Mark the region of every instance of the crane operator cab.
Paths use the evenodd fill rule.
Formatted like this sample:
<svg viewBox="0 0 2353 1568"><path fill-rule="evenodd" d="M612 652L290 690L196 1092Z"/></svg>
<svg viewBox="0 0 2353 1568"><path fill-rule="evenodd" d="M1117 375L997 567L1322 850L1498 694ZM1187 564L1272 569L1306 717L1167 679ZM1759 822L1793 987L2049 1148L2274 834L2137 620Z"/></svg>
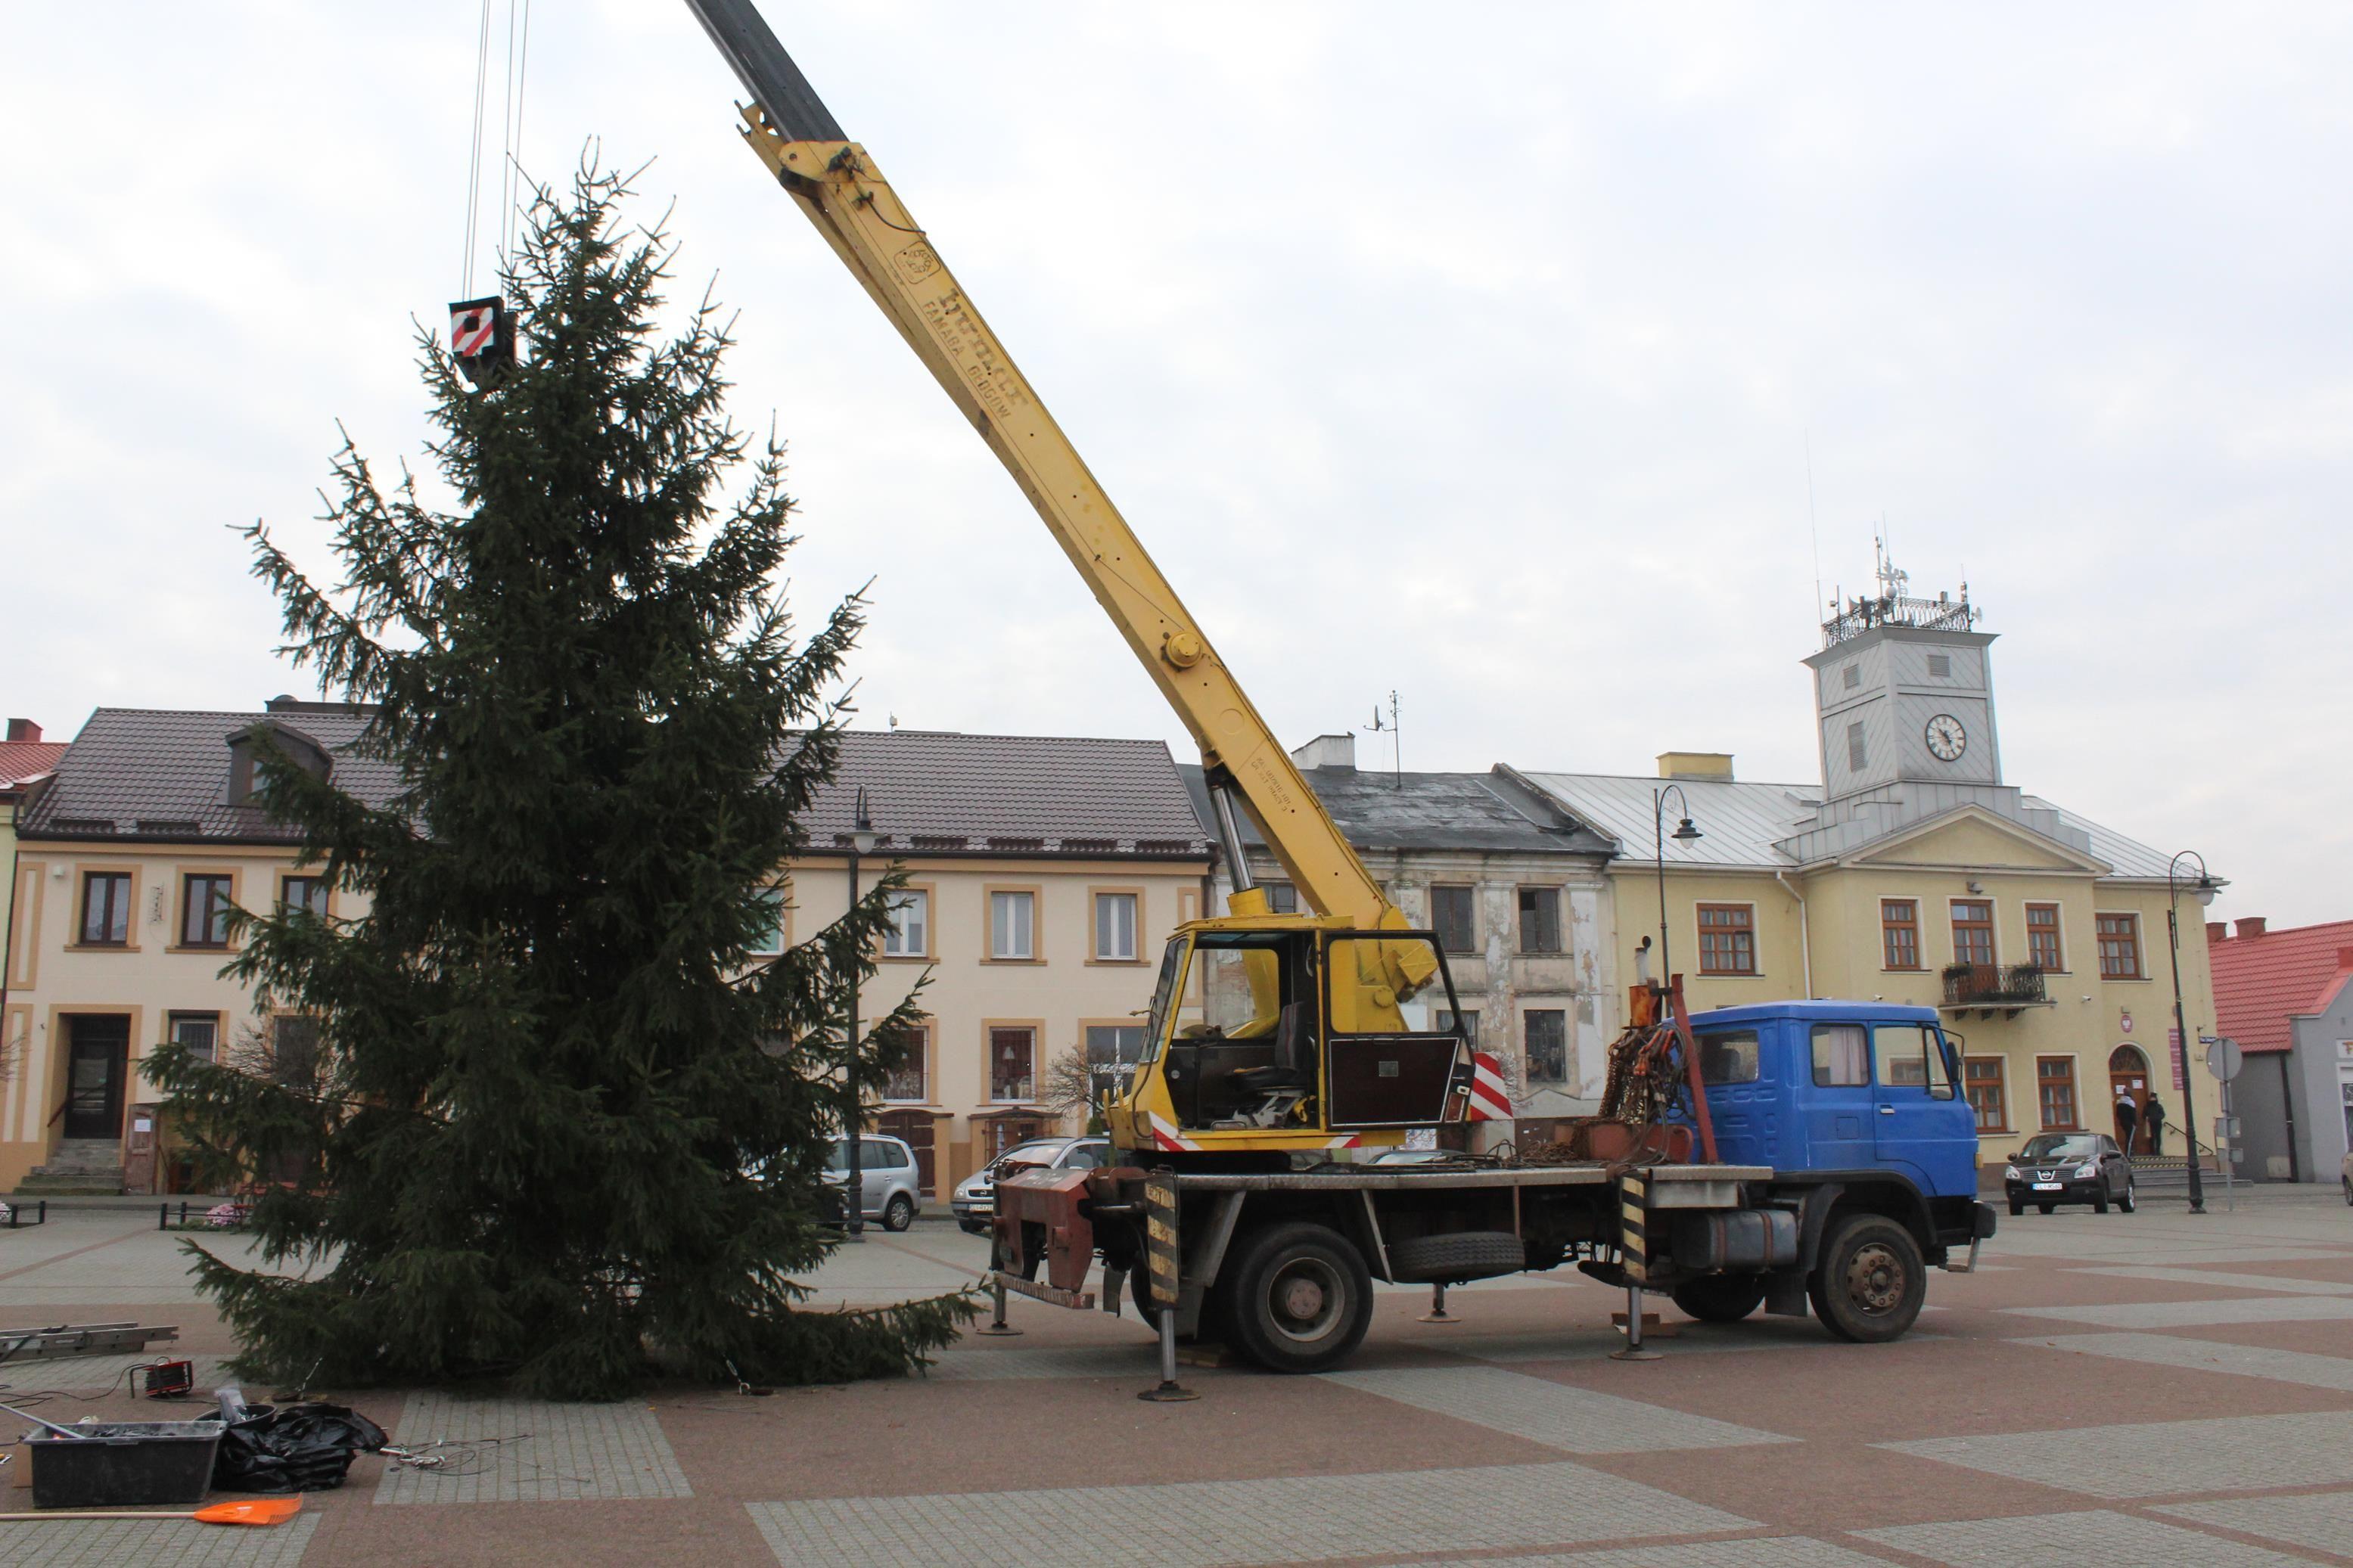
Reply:
<svg viewBox="0 0 2353 1568"><path fill-rule="evenodd" d="M1339 919L1240 915L1181 928L1166 948L1149 1017L1144 1061L1111 1121L1116 1142L1163 1158L1174 1152L1269 1152L1400 1142L1407 1130L1466 1120L1473 1060L1441 952L1430 933L1398 931L1364 931Z"/></svg>

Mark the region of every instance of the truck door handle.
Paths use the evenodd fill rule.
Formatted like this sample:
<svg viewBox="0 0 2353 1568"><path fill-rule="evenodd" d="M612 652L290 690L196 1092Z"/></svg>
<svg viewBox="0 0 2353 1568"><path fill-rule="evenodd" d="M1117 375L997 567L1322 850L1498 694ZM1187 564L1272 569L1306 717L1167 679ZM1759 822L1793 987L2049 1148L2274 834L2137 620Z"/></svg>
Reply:
<svg viewBox="0 0 2353 1568"><path fill-rule="evenodd" d="M1890 1104L1881 1104L1877 1109L1880 1115L1894 1115L1896 1108Z"/></svg>

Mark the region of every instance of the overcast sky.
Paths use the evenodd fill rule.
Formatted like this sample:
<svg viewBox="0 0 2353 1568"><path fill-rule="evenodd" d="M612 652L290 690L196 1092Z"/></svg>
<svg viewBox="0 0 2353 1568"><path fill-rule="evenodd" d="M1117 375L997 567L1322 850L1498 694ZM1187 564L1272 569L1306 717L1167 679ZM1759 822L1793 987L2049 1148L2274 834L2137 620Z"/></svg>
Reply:
<svg viewBox="0 0 2353 1568"><path fill-rule="evenodd" d="M2353 487L2352 11L2330 6L1809 7L971 5L766 0L766 15L849 133L876 157L1286 742L1361 723L1396 689L1407 767L1646 773L1664 748L1731 751L1743 778L1819 778L1806 656L1819 646L1817 587L1864 587L1879 519L1918 591L1968 587L1987 613L2007 779L2160 848L2197 847L2232 885L2212 912L2296 923L2353 915L2346 515ZM311 518L342 422L380 463L415 453L424 431L409 335L459 296L478 5L238 4L17 8L0 69L11 332L0 402L7 629L0 704L69 737L97 705L244 708L305 683L273 657L278 617L231 529L266 517L328 574ZM591 136L673 216L685 296L709 279L740 312L736 416L787 437L806 535L791 574L807 612L877 574L861 723L1186 740L1005 474L734 133L735 84L681 4L538 0L532 16L520 159L535 178L561 179ZM507 4L499 0L487 134L497 157Z"/></svg>

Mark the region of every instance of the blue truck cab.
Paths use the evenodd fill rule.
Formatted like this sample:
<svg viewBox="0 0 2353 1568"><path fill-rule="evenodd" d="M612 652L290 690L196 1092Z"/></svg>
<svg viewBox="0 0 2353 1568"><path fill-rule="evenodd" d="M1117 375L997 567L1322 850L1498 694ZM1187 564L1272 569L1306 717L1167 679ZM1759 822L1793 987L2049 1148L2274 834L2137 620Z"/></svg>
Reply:
<svg viewBox="0 0 2353 1568"><path fill-rule="evenodd" d="M1684 1221L1672 1231L1672 1295L1681 1308L1706 1321L1732 1321L1762 1305L1768 1313L1815 1314L1837 1336L1868 1342L1895 1337L1908 1329L1924 1299L1926 1268L1968 1272L1996 1225L1992 1207L1977 1200L1978 1142L1974 1112L1961 1090L1959 1053L1930 1008L1865 1002L1785 1001L1710 1010L1690 1018L1717 1160L1727 1165L1768 1168L1771 1177L1746 1191L1740 1212Z"/></svg>
<svg viewBox="0 0 2353 1568"><path fill-rule="evenodd" d="M1978 1142L1973 1110L1961 1093L1958 1055L1930 1008L1841 1001L1783 1002L1716 1009L1691 1018L1719 1156L1725 1163L1768 1166L1782 1173L1879 1170L1900 1175L1928 1199L1976 1199Z"/></svg>

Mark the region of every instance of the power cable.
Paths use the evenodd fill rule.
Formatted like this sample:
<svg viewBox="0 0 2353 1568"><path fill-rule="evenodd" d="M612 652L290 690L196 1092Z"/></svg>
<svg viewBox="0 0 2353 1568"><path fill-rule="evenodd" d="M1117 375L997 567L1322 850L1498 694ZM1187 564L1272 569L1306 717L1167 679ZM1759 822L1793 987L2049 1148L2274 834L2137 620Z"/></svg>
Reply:
<svg viewBox="0 0 2353 1568"><path fill-rule="evenodd" d="M531 0L522 0L521 44L514 59L512 80L512 129L506 160L510 176L506 226L501 247L502 255L511 254L514 224L519 213L520 198L524 181L520 166L520 153L522 131L529 41Z"/></svg>

